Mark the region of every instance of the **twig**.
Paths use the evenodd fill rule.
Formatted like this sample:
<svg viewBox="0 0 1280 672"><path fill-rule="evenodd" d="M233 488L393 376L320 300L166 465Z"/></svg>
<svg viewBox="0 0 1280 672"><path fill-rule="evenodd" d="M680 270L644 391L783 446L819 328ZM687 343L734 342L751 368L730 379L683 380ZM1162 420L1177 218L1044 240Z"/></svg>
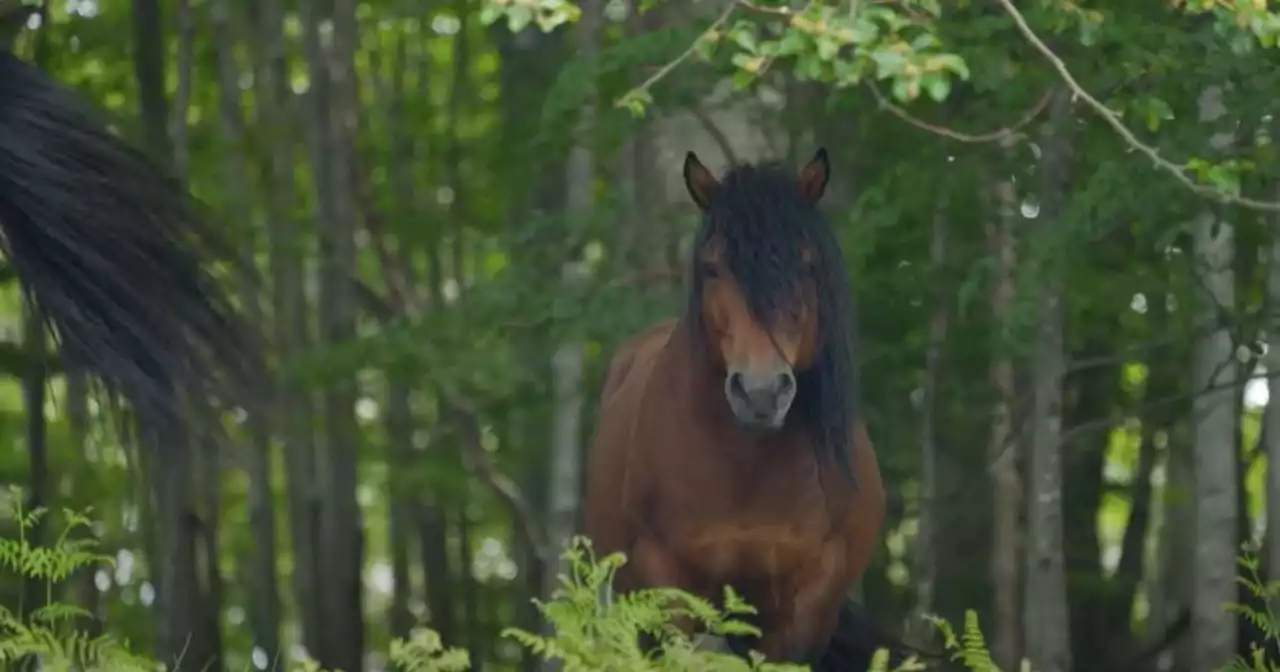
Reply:
<svg viewBox="0 0 1280 672"><path fill-rule="evenodd" d="M471 470L478 471L489 486L504 502L512 512L517 529L529 548L539 560L546 562L552 559L550 547L540 529L535 523L536 517L532 508L524 497L518 485L496 468L481 444L482 433L476 411L466 406L459 395L446 395L444 401L455 425L465 434L464 441L468 447L464 454L464 460Z"/></svg>
<svg viewBox="0 0 1280 672"><path fill-rule="evenodd" d="M720 29L732 15L736 5L731 2L718 17L697 38L693 40L683 53L666 64L642 83L628 91L615 102L615 107L623 107L625 101L639 94L647 94L652 87L695 53L700 42L710 34Z"/></svg>
<svg viewBox="0 0 1280 672"><path fill-rule="evenodd" d="M737 4L748 10L759 13L785 17L794 17L805 13L809 6L797 11L787 7L773 7L758 4L750 0L735 0ZM909 7L901 6L897 8L908 14L913 18L918 19L926 18L924 13ZM864 4L871 5L886 5L899 4L898 0L869 0Z"/></svg>
<svg viewBox="0 0 1280 672"><path fill-rule="evenodd" d="M991 132L975 135L928 123L913 116L904 109L887 99L873 83L868 81L867 85L880 107L912 126L931 133L965 143L985 143L1025 137L1020 130L1035 119L1047 106L1051 98L1052 90L1046 91L1033 107L1014 124Z"/></svg>
<svg viewBox="0 0 1280 672"><path fill-rule="evenodd" d="M1263 201L1228 193L1218 188L1197 183L1177 165L1161 157L1157 149L1140 141L1134 133L1126 127L1117 115L1094 97L1077 82L1064 63L1037 35L1011 0L997 0L1014 21L1019 31L1028 42L1050 62L1061 78L1077 97L1081 99L1110 125L1130 146L1150 159L1156 167L1169 173L1192 192L1202 196L1214 198L1220 201L1262 211L1280 212L1280 202Z"/></svg>
<svg viewBox="0 0 1280 672"><path fill-rule="evenodd" d="M717 126L712 118L698 105L692 105L689 110L691 114L699 123L720 148L728 164L735 165L739 162L739 158L732 146L731 142L721 129Z"/></svg>
<svg viewBox="0 0 1280 672"><path fill-rule="evenodd" d="M773 7L760 5L748 0L736 0L737 4L751 11L761 13L789 17L795 16L798 13L788 7Z"/></svg>

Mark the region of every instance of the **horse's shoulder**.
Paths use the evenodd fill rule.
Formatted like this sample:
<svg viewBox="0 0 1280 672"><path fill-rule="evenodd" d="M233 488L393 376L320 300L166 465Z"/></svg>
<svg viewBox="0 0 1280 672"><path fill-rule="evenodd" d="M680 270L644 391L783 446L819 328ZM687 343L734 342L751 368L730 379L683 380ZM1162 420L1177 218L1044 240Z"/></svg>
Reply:
<svg viewBox="0 0 1280 672"><path fill-rule="evenodd" d="M873 444L863 421L854 424L850 453L855 483L847 492L843 527L847 546L848 560L854 575L860 575L870 563L882 528L887 508L887 498Z"/></svg>
<svg viewBox="0 0 1280 672"><path fill-rule="evenodd" d="M674 317L650 326L622 343L616 350L610 362L603 387L602 398L607 401L618 391L638 364L645 363L652 363L659 351L666 345L678 322Z"/></svg>
<svg viewBox="0 0 1280 672"><path fill-rule="evenodd" d="M669 320L651 326L620 344L611 359L605 378L596 426L588 456L588 484L585 501L585 531L602 552L629 551L635 534L634 519L636 505L650 482L647 462L634 451L633 433L637 419L635 415L655 359L667 342L676 325L676 320Z"/></svg>

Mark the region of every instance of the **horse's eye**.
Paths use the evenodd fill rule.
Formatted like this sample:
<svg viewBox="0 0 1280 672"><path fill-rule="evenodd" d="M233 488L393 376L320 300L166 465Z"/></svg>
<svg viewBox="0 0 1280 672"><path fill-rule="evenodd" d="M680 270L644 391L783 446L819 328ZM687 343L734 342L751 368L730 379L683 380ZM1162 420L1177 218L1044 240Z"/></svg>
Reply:
<svg viewBox="0 0 1280 672"><path fill-rule="evenodd" d="M710 263L703 263L701 266L701 270L704 277L709 279L713 279L719 277L719 270L716 264Z"/></svg>

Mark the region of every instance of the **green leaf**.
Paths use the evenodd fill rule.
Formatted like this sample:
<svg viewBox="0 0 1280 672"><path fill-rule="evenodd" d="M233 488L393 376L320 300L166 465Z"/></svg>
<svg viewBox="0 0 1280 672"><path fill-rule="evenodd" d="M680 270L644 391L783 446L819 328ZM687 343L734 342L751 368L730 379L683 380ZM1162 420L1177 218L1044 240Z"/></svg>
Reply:
<svg viewBox="0 0 1280 672"><path fill-rule="evenodd" d="M758 42L755 24L744 21L739 21L729 32L729 37L741 48L745 51L753 54L758 51Z"/></svg>
<svg viewBox="0 0 1280 672"><path fill-rule="evenodd" d="M787 56L800 54L805 50L808 42L806 32L788 28L784 33L782 37L778 42L778 49L777 54L781 56Z"/></svg>
<svg viewBox="0 0 1280 672"><path fill-rule="evenodd" d="M827 61L834 59L838 53L841 45L834 39L825 35L817 38L816 43L818 58Z"/></svg>
<svg viewBox="0 0 1280 672"><path fill-rule="evenodd" d="M513 33L518 33L528 26L533 19L533 10L523 5L513 5L508 8L507 14L508 24L509 30Z"/></svg>
<svg viewBox="0 0 1280 672"><path fill-rule="evenodd" d="M931 57L931 59L936 65L936 69L942 69L949 70L957 75L963 80L967 81L970 77L970 72L967 64L960 56L952 54L939 54Z"/></svg>
<svg viewBox="0 0 1280 672"><path fill-rule="evenodd" d="M930 97L937 102L943 102L949 94L951 85L949 79L943 75L931 75L923 78L923 82L926 90Z"/></svg>
<svg viewBox="0 0 1280 672"><path fill-rule="evenodd" d="M497 3L491 2L482 7L479 16L480 21L485 25L491 25L504 15L506 7Z"/></svg>
<svg viewBox="0 0 1280 672"><path fill-rule="evenodd" d="M744 70L736 70L731 77L731 84L735 90L744 90L749 87L756 79L755 75Z"/></svg>

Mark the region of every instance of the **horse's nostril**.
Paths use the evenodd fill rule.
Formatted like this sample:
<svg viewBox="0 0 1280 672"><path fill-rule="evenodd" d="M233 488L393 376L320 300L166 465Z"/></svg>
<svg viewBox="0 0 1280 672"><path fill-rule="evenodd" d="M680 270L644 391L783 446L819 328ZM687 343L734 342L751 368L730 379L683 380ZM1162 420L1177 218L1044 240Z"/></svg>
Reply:
<svg viewBox="0 0 1280 672"><path fill-rule="evenodd" d="M743 375L737 371L729 375L728 386L730 395L745 400L750 397L745 387Z"/></svg>
<svg viewBox="0 0 1280 672"><path fill-rule="evenodd" d="M786 372L778 374L777 393L780 395L790 394L795 388L795 376L790 372Z"/></svg>

